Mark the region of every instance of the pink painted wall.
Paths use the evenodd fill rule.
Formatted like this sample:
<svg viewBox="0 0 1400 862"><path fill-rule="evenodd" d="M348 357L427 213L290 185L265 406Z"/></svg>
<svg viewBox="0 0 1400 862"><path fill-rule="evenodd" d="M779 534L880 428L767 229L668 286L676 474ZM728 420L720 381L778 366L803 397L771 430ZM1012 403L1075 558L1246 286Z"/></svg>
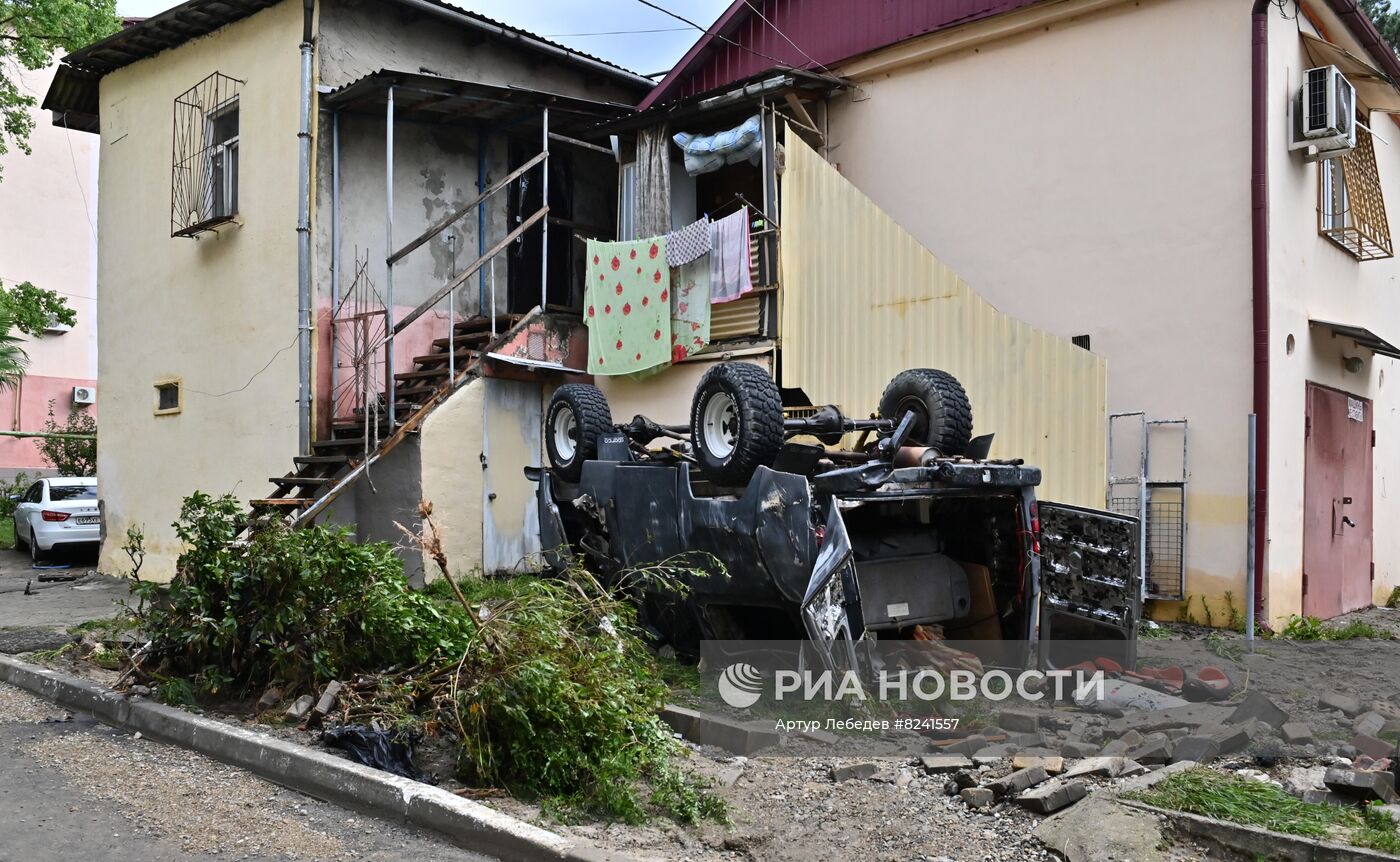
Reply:
<svg viewBox="0 0 1400 862"><path fill-rule="evenodd" d="M55 419L61 423L65 420L72 405L72 391L75 386L96 387L96 380L75 378L42 376L31 374L25 376L18 390L0 390L0 424L6 430L41 431L47 418L49 400L53 399ZM0 470L22 470L48 469L40 455L37 440L33 438L0 437ZM97 404L80 408L96 416Z"/></svg>

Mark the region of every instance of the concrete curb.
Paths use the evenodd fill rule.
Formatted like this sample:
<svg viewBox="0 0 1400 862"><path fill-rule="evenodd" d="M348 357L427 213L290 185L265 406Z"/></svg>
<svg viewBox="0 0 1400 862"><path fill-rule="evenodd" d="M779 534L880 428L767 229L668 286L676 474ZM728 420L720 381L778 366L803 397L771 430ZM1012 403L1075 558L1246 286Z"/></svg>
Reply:
<svg viewBox="0 0 1400 862"><path fill-rule="evenodd" d="M1377 851L1276 832L1257 827L1247 826L1204 816L1161 808L1137 801L1117 798L1119 804L1156 815L1164 819L1168 829L1259 858L1287 860L1291 862L1393 862L1400 857Z"/></svg>
<svg viewBox="0 0 1400 862"><path fill-rule="evenodd" d="M105 723L195 751L287 787L383 819L408 823L438 832L467 849L503 859L527 862L632 862L628 857L560 836L434 786L406 779L287 741L209 719L151 701L132 699L93 683L0 654L0 679L71 710L88 713Z"/></svg>

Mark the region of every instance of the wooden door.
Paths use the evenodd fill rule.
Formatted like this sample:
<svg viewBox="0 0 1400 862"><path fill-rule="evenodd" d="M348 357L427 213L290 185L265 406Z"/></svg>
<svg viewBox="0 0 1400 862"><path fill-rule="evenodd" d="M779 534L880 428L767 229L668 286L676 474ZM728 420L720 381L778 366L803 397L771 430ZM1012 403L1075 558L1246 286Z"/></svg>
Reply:
<svg viewBox="0 0 1400 862"><path fill-rule="evenodd" d="M1304 505L1303 614L1327 619L1372 604L1372 418L1370 401L1311 383L1307 387Z"/></svg>

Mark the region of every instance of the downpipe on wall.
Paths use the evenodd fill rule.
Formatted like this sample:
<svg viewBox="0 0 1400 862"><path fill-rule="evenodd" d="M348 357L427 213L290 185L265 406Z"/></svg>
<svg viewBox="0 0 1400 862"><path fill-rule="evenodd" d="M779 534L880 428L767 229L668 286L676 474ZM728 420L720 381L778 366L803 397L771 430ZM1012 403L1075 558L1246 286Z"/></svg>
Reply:
<svg viewBox="0 0 1400 862"><path fill-rule="evenodd" d="M1268 619L1264 614L1265 600L1264 577L1267 554L1269 436L1270 332L1269 299L1268 88L1268 42L1269 14L1274 5L1270 0L1254 0L1251 22L1251 135L1252 139L1251 170L1253 410L1255 415L1254 478L1251 490L1255 498L1255 509L1251 533L1249 570L1252 577L1254 610L1257 618Z"/></svg>
<svg viewBox="0 0 1400 862"><path fill-rule="evenodd" d="M311 381L312 365L310 211L311 130L312 114L311 104L314 0L303 0L303 38L300 45L301 65L300 98L300 126L298 134L298 360L298 413L299 453L308 456L311 446Z"/></svg>

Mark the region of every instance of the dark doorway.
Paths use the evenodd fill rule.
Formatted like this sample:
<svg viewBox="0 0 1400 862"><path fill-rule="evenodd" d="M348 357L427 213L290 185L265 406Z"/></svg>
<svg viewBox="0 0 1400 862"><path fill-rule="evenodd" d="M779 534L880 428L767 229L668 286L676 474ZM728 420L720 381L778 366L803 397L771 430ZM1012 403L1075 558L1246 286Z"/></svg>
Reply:
<svg viewBox="0 0 1400 862"><path fill-rule="evenodd" d="M541 303L541 245L544 232L542 224L537 224L515 241L507 253L509 262L507 303L509 313L522 314ZM567 226L550 225L549 240L548 290L546 306L575 308L574 286L582 283L581 274L573 272L577 255L571 253L571 236ZM552 149L546 164L549 170L549 220L573 220L573 163L570 153ZM519 183L510 185L508 230L513 229L540 208L542 198L543 166L530 170ZM509 170L515 170L539 153L538 141L511 140L509 144Z"/></svg>

